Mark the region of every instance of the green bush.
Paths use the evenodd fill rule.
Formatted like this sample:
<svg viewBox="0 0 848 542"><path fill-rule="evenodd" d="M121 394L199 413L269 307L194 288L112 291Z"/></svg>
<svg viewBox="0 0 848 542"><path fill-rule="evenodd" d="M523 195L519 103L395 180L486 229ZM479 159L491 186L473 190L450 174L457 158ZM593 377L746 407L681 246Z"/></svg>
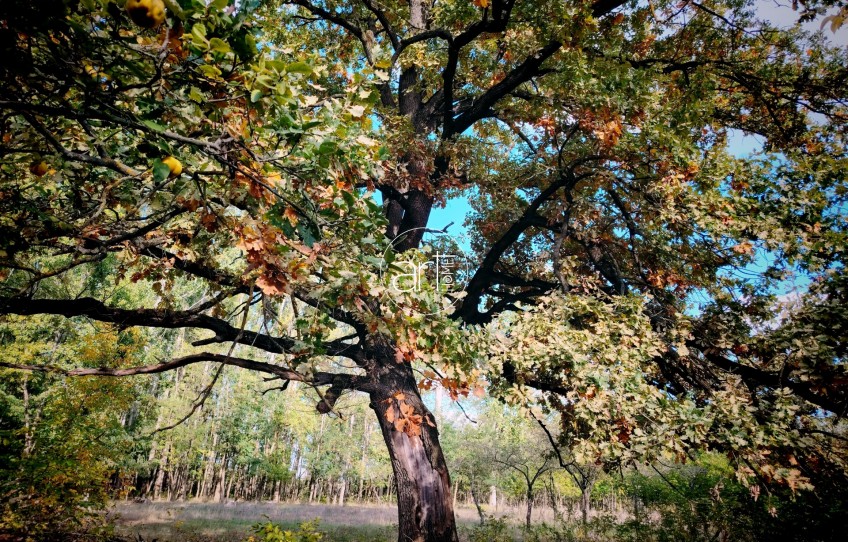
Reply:
<svg viewBox="0 0 848 542"><path fill-rule="evenodd" d="M300 524L298 531L284 530L270 521L258 524L253 526L252 530L254 534L248 537L244 542L322 542L325 538L325 534L318 529L319 520L315 519Z"/></svg>
<svg viewBox="0 0 848 542"><path fill-rule="evenodd" d="M469 542L511 542L514 538L511 533L510 527L505 517L497 518L490 516L485 519L484 524L473 527L469 535Z"/></svg>

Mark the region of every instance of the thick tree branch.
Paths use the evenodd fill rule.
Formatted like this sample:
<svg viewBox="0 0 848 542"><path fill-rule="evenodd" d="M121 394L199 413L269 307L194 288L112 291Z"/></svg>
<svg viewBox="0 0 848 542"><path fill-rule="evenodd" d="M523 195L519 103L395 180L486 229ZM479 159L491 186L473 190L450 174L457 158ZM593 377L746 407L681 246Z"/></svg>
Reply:
<svg viewBox="0 0 848 542"><path fill-rule="evenodd" d="M67 160L85 163L95 166L107 168L128 176L138 176L140 173L117 161L109 157L93 156L83 153L72 151L64 147L58 139L39 121L30 113L22 113L27 122L40 134L45 138L46 142Z"/></svg>
<svg viewBox="0 0 848 542"><path fill-rule="evenodd" d="M174 268L191 275L205 279L213 284L232 289L232 293L248 294L249 288L236 277L229 275L198 262L183 259L176 255L156 246L150 246L143 249L141 253L152 258L162 260L168 260ZM336 308L326 306L310 298L307 292L296 290L292 295L310 306L327 314L333 319L358 329L362 327L360 322L349 312Z"/></svg>
<svg viewBox="0 0 848 542"><path fill-rule="evenodd" d="M400 41L392 58L392 65L396 62L402 52L410 46L416 43L436 38L440 38L450 44L453 42L453 37L447 30L441 29L434 29L432 30L428 30L404 39Z"/></svg>
<svg viewBox="0 0 848 542"><path fill-rule="evenodd" d="M592 15L597 18L598 18L610 13L619 7L625 4L629 0L596 0L592 5Z"/></svg>
<svg viewBox="0 0 848 542"><path fill-rule="evenodd" d="M479 120L491 115L495 104L515 90L522 84L543 73L541 67L544 62L560 49L563 43L553 40L517 66L499 82L475 99L467 109L445 126L443 138L448 138L457 133L461 133Z"/></svg>
<svg viewBox="0 0 848 542"><path fill-rule="evenodd" d="M83 120L96 120L104 122L109 122L140 131L150 135L158 136L202 149L210 149L216 152L220 151L219 145L220 140L212 141L202 140L185 136L166 130L160 131L154 130L134 120L113 115L105 112L105 108L96 109L91 107L80 110L74 110L69 107L57 107L40 104L15 101L0 100L0 109L4 108L19 112L25 116L32 113L51 116L55 118L65 118L78 121Z"/></svg>
<svg viewBox="0 0 848 542"><path fill-rule="evenodd" d="M201 345L233 341L274 353L298 354L295 340L289 337L277 337L246 330L242 331L221 319L206 315L188 311L174 311L162 309L122 309L108 306L98 300L91 298L83 298L70 300L48 299L7 298L0 300L0 314L32 315L37 314L52 314L72 317L81 316L126 327L134 326L168 328L196 328L209 330L215 333L214 337L197 342ZM361 354L361 347L336 340L325 343L325 354L331 356L343 356L357 361Z"/></svg>
<svg viewBox="0 0 848 542"><path fill-rule="evenodd" d="M718 353L700 349L696 341L690 341L691 348L699 348L706 360L714 366L726 372L738 375L747 385L755 387L763 386L771 388L779 388L784 387L788 388L797 395L810 403L839 415L844 415L848 409L848 396L845 392L832 396L819 393L814 390L813 384L795 381L790 379L788 374L782 374L774 373L736 362Z"/></svg>
<svg viewBox="0 0 848 542"><path fill-rule="evenodd" d="M321 372L306 375L281 366L239 357L204 352L173 359L162 363L126 368L110 368L106 367L65 369L60 367L41 365L24 365L0 361L0 367L18 370L50 373L73 377L94 376L121 377L161 373L201 362L213 362L273 375L279 379L306 382L316 386L331 385L339 388L365 391L369 389L368 381L364 376L356 375Z"/></svg>
<svg viewBox="0 0 848 542"><path fill-rule="evenodd" d="M522 84L544 73L540 66L557 51L561 48L562 43L557 40L552 40L515 68L498 83L473 100L472 104L454 119L453 89L460 50L483 33L503 32L508 25L514 1L501 2L496 0L492 5L493 20L486 18L471 25L462 33L455 37L450 44L447 63L443 72L443 84L445 93L443 138L447 139L457 133L461 133L479 120L491 115L495 104L518 88ZM594 17L602 17L624 4L627 0L599 0L593 3L592 13Z"/></svg>
<svg viewBox="0 0 848 542"><path fill-rule="evenodd" d="M562 174L546 188L527 206L522 214L492 246L486 254L483 260L465 288L467 294L462 303L453 314L453 318L459 318L468 323L482 323L478 306L485 289L491 284L494 277L495 267L503 254L513 245L528 228L538 224L538 209L563 187L569 190L586 175L574 176L574 169L581 164L599 158L595 156L590 156L572 164L569 169ZM493 315L490 310L488 319Z"/></svg>

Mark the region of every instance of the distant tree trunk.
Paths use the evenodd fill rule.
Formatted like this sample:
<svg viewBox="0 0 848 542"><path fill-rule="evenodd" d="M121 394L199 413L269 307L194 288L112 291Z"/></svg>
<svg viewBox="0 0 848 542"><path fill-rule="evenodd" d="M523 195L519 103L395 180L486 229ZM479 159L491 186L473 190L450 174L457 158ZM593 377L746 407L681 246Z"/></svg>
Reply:
<svg viewBox="0 0 848 542"><path fill-rule="evenodd" d="M433 416L423 403L410 364L396 362L394 349L390 345L373 350L375 366L371 372L375 390L370 395L370 405L376 414L391 460L397 493L400 542L457 542L457 536L450 489L450 481ZM399 410L411 408L404 413Z"/></svg>
<svg viewBox="0 0 848 542"><path fill-rule="evenodd" d="M165 446L163 447L155 480L153 492L153 500L159 500L161 492L162 492L165 475L165 471L168 461L168 454L170 446L170 442L166 442Z"/></svg>
<svg viewBox="0 0 848 542"><path fill-rule="evenodd" d="M28 382L28 373L24 373L21 385L23 397L24 430L24 447L22 453L22 457L29 457L33 451L34 445L34 441L31 421L29 401Z"/></svg>
<svg viewBox="0 0 848 542"><path fill-rule="evenodd" d="M362 502L365 473L367 466L367 453L369 444L370 436L369 424L367 419L364 415L363 420L363 431L364 435L361 458L359 484L358 497L358 501Z"/></svg>
<svg viewBox="0 0 848 542"><path fill-rule="evenodd" d="M527 528L531 528L531 520L532 512L534 501L533 491L529 488L527 492L526 499L527 503L526 520L526 524Z"/></svg>
<svg viewBox="0 0 848 542"><path fill-rule="evenodd" d="M562 513L559 506L559 500L556 492L556 488L554 479L552 473L549 473L550 481L548 485L548 492L552 510L554 515L554 520L561 522L563 519Z"/></svg>
<svg viewBox="0 0 848 542"><path fill-rule="evenodd" d="M215 489L214 500L217 502L223 502L226 497L226 456L222 456L221 464L219 470L219 479Z"/></svg>
<svg viewBox="0 0 848 542"><path fill-rule="evenodd" d="M339 483L338 502L338 506L344 506L345 502L346 482L345 478L341 478Z"/></svg>
<svg viewBox="0 0 848 542"><path fill-rule="evenodd" d="M475 490L475 485L472 480L470 484L470 491L471 495L479 516L481 525L485 523L485 514L481 507L477 494Z"/></svg>
<svg viewBox="0 0 848 542"><path fill-rule="evenodd" d="M204 471L198 495L199 498L204 498L207 494L211 492L214 481L214 473L218 436L216 424L213 423L212 432L212 441L209 454Z"/></svg>
<svg viewBox="0 0 848 542"><path fill-rule="evenodd" d="M586 525L588 522L588 516L591 504L591 486L587 486L589 487L581 488L581 500L580 504L583 524Z"/></svg>
<svg viewBox="0 0 848 542"><path fill-rule="evenodd" d="M459 485L459 480L455 480L457 481L453 484L453 492L452 505L453 509L456 509L457 505L457 501Z"/></svg>
<svg viewBox="0 0 848 542"><path fill-rule="evenodd" d="M229 478L227 485L224 492L224 501L228 501L232 498L235 499L234 492L235 488L237 487L237 483L239 479L239 469L235 469L235 470Z"/></svg>

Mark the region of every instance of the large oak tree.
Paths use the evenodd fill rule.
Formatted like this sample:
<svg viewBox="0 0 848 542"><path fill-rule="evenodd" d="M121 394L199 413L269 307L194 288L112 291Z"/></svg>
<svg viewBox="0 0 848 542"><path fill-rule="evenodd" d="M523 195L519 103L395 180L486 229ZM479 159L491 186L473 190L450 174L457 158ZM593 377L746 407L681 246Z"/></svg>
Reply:
<svg viewBox="0 0 848 542"><path fill-rule="evenodd" d="M259 1L139 0L127 6L120 0L10 0L0 5L0 172L0 315L52 314L129 326L207 329L194 354L144 367L73 367L1 365L73 375L147 375L206 360L314 385L318 412L330 412L342 392L368 393L391 457L397 487L400 540L457 540L448 475L434 420L418 391L437 382L457 397L483 384L506 401L559 414L560 428L545 428L560 456L605 466L662 457L683 461L695 446L726 450L750 485L777 482L805 488L822 471L844 477L844 441L833 433L848 404L845 369L846 68L843 53L797 27L781 30L760 19L749 0L708 1L334 0ZM471 264L461 295L442 296L431 286L412 292L390 292L380 268L394 258L424 258L431 209L458 195L470 201ZM155 306L130 306L101 291L70 291L63 277L94 270L111 272L116 284L148 283L159 300ZM286 334L273 315L283 297L299 306L296 332ZM208 289L201 299L175 299L172 286L179 280L200 280ZM280 355L274 363L232 356L235 343ZM731 147L741 133L757 139L763 151L743 158ZM793 280L806 286L789 307L780 296ZM827 12L830 2L802 4L806 17ZM233 298L247 299L240 311L228 314ZM337 370L340 357L353 363L350 370Z"/></svg>

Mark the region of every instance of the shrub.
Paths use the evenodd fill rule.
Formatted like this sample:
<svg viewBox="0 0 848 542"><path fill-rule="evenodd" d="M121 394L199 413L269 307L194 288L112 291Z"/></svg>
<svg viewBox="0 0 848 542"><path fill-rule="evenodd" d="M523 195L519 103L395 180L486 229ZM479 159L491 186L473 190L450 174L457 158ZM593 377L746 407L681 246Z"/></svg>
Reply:
<svg viewBox="0 0 848 542"><path fill-rule="evenodd" d="M254 534L248 537L244 542L322 542L325 538L325 534L318 529L319 520L315 519L300 524L298 531L284 530L270 521L254 525L252 528Z"/></svg>

